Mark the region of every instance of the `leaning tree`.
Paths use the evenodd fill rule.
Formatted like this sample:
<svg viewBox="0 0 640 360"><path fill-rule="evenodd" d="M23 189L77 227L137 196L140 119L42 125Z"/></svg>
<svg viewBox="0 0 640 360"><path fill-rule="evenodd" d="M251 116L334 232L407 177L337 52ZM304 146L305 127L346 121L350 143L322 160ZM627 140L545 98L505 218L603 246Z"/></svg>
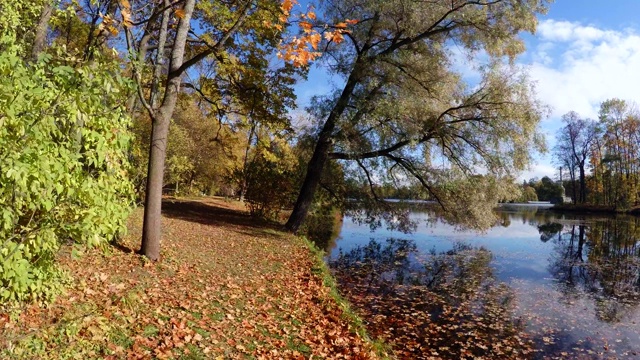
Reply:
<svg viewBox="0 0 640 360"><path fill-rule="evenodd" d="M353 26L343 39L332 38L325 44L324 63L329 71L343 78L343 86L327 96L316 99L310 111L318 121L315 146L298 198L286 226L291 231L296 232L306 218L328 161L343 161L348 168L358 169L367 182L377 182L385 176L418 181L453 219L478 227L488 226L493 220L490 209L495 202L518 194L512 181L504 181L527 167L534 149L543 149L544 143L536 128L546 109L534 98L532 85L512 61L525 49L519 34L523 31L534 33L537 23L537 15L546 12L547 0L468 0L438 1L393 0L331 0L325 2L322 12L326 18L317 20L317 26L334 23L341 27L340 19L352 19ZM474 67L475 76L464 76L464 59L482 61L482 65Z"/></svg>

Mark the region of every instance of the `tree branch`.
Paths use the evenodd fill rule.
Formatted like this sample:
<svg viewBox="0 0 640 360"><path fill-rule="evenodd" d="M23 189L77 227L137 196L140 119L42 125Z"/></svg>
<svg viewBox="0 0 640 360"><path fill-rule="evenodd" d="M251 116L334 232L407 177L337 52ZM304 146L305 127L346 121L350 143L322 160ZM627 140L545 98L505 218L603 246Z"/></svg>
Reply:
<svg viewBox="0 0 640 360"><path fill-rule="evenodd" d="M252 7L253 1L249 1L242 11L242 12L232 27L213 45L209 45L208 43L204 42L208 49L194 56L190 59L186 61L178 68L170 72L169 76L172 77L179 76L185 71L199 62L208 56L218 52L223 48L224 44L238 29L244 22L249 13L250 8Z"/></svg>

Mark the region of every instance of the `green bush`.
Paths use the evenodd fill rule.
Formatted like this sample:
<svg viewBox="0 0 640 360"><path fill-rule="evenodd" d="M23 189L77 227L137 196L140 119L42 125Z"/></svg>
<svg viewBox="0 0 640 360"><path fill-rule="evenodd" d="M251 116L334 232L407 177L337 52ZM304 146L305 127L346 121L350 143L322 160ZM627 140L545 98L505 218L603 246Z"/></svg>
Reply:
<svg viewBox="0 0 640 360"><path fill-rule="evenodd" d="M115 62L97 60L88 65L77 63L72 67L56 61L49 55L42 56L38 62L27 64L20 55L21 47L5 34L0 41L0 302L32 300L49 300L60 288L60 273L55 264L55 256L62 242L72 242L93 246L105 244L126 229L126 220L132 205L132 187L127 175L127 153L130 137L128 132L129 120L121 103L126 99L127 83L118 75L119 69Z"/></svg>
<svg viewBox="0 0 640 360"><path fill-rule="evenodd" d="M274 140L269 149L261 148L256 156L247 166L246 175L247 189L245 200L250 213L254 216L277 221L282 210L292 206L295 201L297 178L295 157L286 143L278 144Z"/></svg>

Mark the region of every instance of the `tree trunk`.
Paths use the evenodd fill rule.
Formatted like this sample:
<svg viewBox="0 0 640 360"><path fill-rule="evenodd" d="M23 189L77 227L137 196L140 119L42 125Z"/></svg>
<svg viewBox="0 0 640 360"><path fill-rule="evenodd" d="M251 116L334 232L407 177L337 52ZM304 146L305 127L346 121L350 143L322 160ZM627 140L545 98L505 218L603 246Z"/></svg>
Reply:
<svg viewBox="0 0 640 360"><path fill-rule="evenodd" d="M148 171L141 253L155 262L160 258L161 229L161 212L162 190L166 150L170 121L174 111L180 89L182 73L180 69L183 63L186 43L190 26L190 21L194 8L195 0L187 0L184 6L184 15L179 22L171 54L169 69L164 95L160 108L152 113L152 133Z"/></svg>
<svg viewBox="0 0 640 360"><path fill-rule="evenodd" d="M292 212L285 226L288 231L296 233L304 221L307 215L317 189L326 163L328 159L328 153L332 146L332 136L338 120L347 106L358 81L361 65L358 59L335 106L329 114L317 141L315 149L307 168L307 172L302 186Z"/></svg>
<svg viewBox="0 0 640 360"><path fill-rule="evenodd" d="M586 200L586 191L585 170L585 166L584 162L579 163L580 189L580 202L585 204Z"/></svg>
<svg viewBox="0 0 640 360"><path fill-rule="evenodd" d="M295 233L303 223L307 215L320 181L324 168L326 161L327 163L329 149L331 148L331 135L336 123L330 124L328 121L325 125L316 145L313 155L308 165L306 175L298 197L291 215L285 226L287 230Z"/></svg>
<svg viewBox="0 0 640 360"><path fill-rule="evenodd" d="M46 39L49 26L49 21L51 17L54 7L52 1L49 0L45 2L41 11L40 17L36 27L35 36L31 53L32 60L37 60L38 56L44 49L46 45Z"/></svg>
<svg viewBox="0 0 640 360"><path fill-rule="evenodd" d="M572 200L573 204L576 204L577 202L577 191L576 186L577 186L575 178L575 167L573 168L570 167L569 170L570 178L572 189L572 193L573 197Z"/></svg>
<svg viewBox="0 0 640 360"><path fill-rule="evenodd" d="M239 201L243 202L246 194L247 188L248 157L251 147L253 137L256 131L256 125L257 124L253 123L250 129L247 144L245 151L243 160L242 173L242 177L240 187Z"/></svg>
<svg viewBox="0 0 640 360"><path fill-rule="evenodd" d="M149 154L148 172L146 190L144 214L144 221L141 248L141 253L151 260L155 261L159 260L160 256L161 222L161 209L164 169L167 142L170 120L160 116L152 122L151 144Z"/></svg>

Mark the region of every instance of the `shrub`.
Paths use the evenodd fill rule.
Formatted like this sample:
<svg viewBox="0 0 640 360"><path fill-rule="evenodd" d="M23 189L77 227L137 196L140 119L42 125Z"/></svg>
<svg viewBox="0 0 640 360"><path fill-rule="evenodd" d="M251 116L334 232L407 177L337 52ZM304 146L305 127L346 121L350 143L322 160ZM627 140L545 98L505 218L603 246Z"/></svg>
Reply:
<svg viewBox="0 0 640 360"><path fill-rule="evenodd" d="M297 176L295 158L286 144L279 145L272 143L270 149L260 149L257 155L247 166L246 174L247 190L245 199L251 215L271 220L278 220L281 211L285 208L292 206L295 199Z"/></svg>
<svg viewBox="0 0 640 360"><path fill-rule="evenodd" d="M11 36L3 36L0 46L0 301L49 300L60 288L60 273L55 263L55 254L63 242L72 242L93 246L100 246L124 231L132 200L132 187L127 175L127 152L129 144L129 120L121 103L126 97L127 83L118 75L119 71L116 62L96 60L89 65L77 64L73 67L56 63L50 55L43 55L37 63L26 64L20 56L22 50L18 44L11 42Z"/></svg>

